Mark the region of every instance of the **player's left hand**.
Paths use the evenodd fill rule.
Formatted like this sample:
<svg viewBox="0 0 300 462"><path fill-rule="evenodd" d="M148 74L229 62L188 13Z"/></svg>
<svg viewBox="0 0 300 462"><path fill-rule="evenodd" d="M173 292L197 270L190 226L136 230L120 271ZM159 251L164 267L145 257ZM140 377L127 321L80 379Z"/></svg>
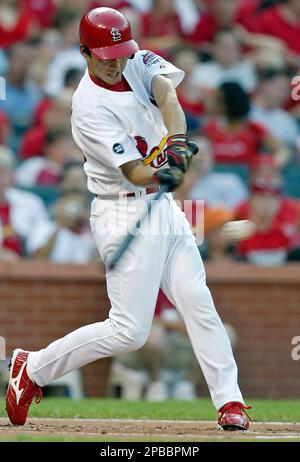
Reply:
<svg viewBox="0 0 300 462"><path fill-rule="evenodd" d="M191 163L193 155L198 152L198 147L193 143L188 143L186 135L182 134L168 136L167 145L165 151L167 154L170 167L176 167L185 172L187 171Z"/></svg>
<svg viewBox="0 0 300 462"><path fill-rule="evenodd" d="M182 170L179 169L175 167L171 167L173 168L165 168L158 170L154 173L153 179L154 183L157 183L163 186L167 187L167 191L170 192L174 191L176 189L182 184L184 175L183 174Z"/></svg>

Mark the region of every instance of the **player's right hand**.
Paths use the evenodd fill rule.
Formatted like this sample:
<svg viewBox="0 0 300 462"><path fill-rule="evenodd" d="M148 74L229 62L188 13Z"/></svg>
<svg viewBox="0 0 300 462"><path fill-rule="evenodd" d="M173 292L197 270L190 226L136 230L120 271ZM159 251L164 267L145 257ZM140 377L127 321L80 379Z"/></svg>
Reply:
<svg viewBox="0 0 300 462"><path fill-rule="evenodd" d="M192 151L189 148L186 135L181 134L170 136L167 140L167 146L165 149L165 153L167 153L168 158L168 162L171 167L176 167L185 172L187 171L191 163L193 155Z"/></svg>
<svg viewBox="0 0 300 462"><path fill-rule="evenodd" d="M184 173L180 169L176 167L171 167L173 168L167 168L159 170L154 174L153 178L154 182L163 185L167 186L168 191L173 191L179 187L182 183L183 181Z"/></svg>

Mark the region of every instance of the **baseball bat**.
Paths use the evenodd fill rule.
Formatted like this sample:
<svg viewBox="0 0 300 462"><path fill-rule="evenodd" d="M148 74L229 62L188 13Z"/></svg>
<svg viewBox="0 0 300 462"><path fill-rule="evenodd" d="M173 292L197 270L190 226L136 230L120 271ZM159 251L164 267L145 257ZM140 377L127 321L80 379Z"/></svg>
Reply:
<svg viewBox="0 0 300 462"><path fill-rule="evenodd" d="M159 190L148 204L146 210L136 223L134 227L134 231L128 233L118 248L112 256L107 265L108 270L113 270L119 262L125 252L133 240L136 234L135 233L136 229L141 227L142 224L146 218L150 214L153 207L159 201L161 197L164 193L168 192L168 185L162 185ZM193 155L197 155L199 148L195 143L188 143L189 148Z"/></svg>

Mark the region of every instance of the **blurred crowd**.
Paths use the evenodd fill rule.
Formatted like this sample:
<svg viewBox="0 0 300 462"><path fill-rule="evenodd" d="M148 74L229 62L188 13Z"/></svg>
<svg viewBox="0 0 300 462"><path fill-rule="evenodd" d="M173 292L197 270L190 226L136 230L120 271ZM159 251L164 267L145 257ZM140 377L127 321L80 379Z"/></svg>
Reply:
<svg viewBox="0 0 300 462"><path fill-rule="evenodd" d="M47 258L55 262L83 263L97 258L88 227L89 198L86 189L82 155L73 142L70 131L70 107L72 95L85 69L85 62L78 49L78 23L83 12L96 6L110 6L121 10L131 22L134 34L141 47L157 52L185 71L186 78L177 91L187 118L189 135L200 144L200 153L177 196L181 199L204 200L206 221L204 255L208 258L228 257L248 260L255 264L280 264L290 258L297 258L299 241L300 151L299 120L300 76L300 2L296 0L265 1L259 0L127 0L86 1L54 0L0 0L0 71L2 86L0 105L0 225L1 258L12 260L22 257L33 258ZM213 238L215 233L221 234L223 224L228 220L251 218L257 224L257 232L252 238L236 244L224 241L222 250L213 248L223 240Z"/></svg>
<svg viewBox="0 0 300 462"><path fill-rule="evenodd" d="M300 0L106 0L102 1L76 0L0 0L0 239L1 259L13 261L19 258L46 258L57 263L83 263L97 259L88 224L90 197L87 193L82 154L75 145L70 132L70 111L72 95L85 70L85 61L78 48L78 25L83 12L97 6L107 6L120 9L131 22L133 33L141 48L153 50L184 70L187 76L178 89L178 95L187 118L189 137L199 144L201 150L176 197L181 200L204 201L205 240L200 249L206 259L234 258L260 265L276 265L299 259L300 227L300 41ZM253 237L236 243L222 234L226 221L252 219L257 227Z"/></svg>
<svg viewBox="0 0 300 462"><path fill-rule="evenodd" d="M236 259L258 265L273 266L300 259L300 0L107 0L101 1L79 0L0 0L0 261L16 261L20 258L44 258L56 263L86 263L98 259L89 228L89 207L91 199L87 191L82 154L75 145L70 132L70 113L72 96L85 70L86 63L79 51L78 26L82 13L97 6L113 7L123 12L131 23L134 36L142 49L149 49L163 56L185 71L186 77L178 89L178 96L186 115L189 138L197 143L200 149L182 186L176 193L177 200L192 200L193 212L204 214L204 241L198 244L205 260L218 261ZM173 392L174 397L193 397L197 388L194 358L182 322L175 314L161 293L157 307L153 331L145 347L137 355L119 359L119 367L132 370L144 367L152 384L147 393L149 397L167 397L166 387L159 378L167 359L167 351L181 350L183 358L176 357L174 367L185 371ZM249 238L241 240L230 238L224 227L229 221L250 219L255 223L256 229ZM134 393L131 384L128 393ZM191 225L195 226L192 212Z"/></svg>

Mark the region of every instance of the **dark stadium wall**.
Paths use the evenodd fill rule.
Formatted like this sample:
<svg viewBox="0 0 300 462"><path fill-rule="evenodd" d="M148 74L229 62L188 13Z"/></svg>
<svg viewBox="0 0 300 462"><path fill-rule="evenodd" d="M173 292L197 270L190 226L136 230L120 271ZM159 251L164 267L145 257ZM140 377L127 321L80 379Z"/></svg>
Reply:
<svg viewBox="0 0 300 462"><path fill-rule="evenodd" d="M300 361L292 360L292 339L300 335L300 265L291 264L276 268L258 268L246 264L230 262L226 265L207 263L207 278L218 310L224 322L231 324L235 328L238 337L235 354L239 367L239 382L244 394L248 398L300 398L299 375ZM108 314L109 304L106 293L103 269L96 265L79 266L65 265L56 266L45 262L27 262L12 264L0 263L0 336L5 337L7 344L7 356L16 347L33 350L41 348L57 338L65 335L71 331L86 324L104 320ZM110 359L95 362L82 369L84 389L87 396L105 396L110 365ZM201 393L208 394L206 387L201 388Z"/></svg>

